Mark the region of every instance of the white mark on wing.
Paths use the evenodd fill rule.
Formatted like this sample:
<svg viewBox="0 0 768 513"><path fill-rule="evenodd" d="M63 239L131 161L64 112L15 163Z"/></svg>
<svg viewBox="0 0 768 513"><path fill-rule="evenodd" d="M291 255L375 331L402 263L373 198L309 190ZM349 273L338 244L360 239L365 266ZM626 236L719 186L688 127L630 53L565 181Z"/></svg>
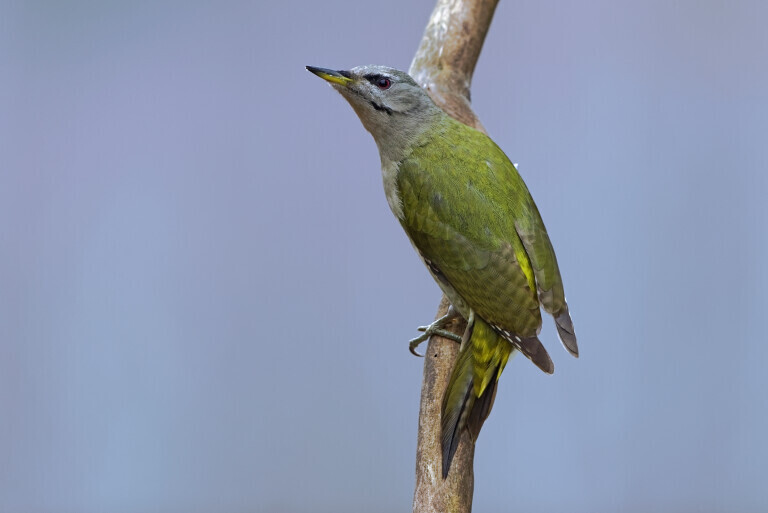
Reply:
<svg viewBox="0 0 768 513"><path fill-rule="evenodd" d="M496 331L506 339L511 342L521 342L521 338L518 336L513 334L508 330L502 328L494 324L490 324L492 328Z"/></svg>

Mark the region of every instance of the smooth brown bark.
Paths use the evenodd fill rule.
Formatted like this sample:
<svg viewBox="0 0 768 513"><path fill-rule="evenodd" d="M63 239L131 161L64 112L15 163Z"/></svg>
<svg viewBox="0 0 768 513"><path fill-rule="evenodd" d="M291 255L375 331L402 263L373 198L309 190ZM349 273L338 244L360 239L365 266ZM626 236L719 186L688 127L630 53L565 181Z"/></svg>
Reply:
<svg viewBox="0 0 768 513"><path fill-rule="evenodd" d="M438 0L413 61L409 73L448 114L468 125L485 131L470 106L470 89L472 76L498 0ZM474 480L473 471L474 443L465 430L462 436L447 479L442 479L441 430L440 422L442 400L458 350L458 344L440 337L431 337L425 355L417 444L416 483L413 504L413 513L467 513L471 511ZM438 308L437 318L445 314L449 304L444 296ZM455 333L462 333L466 323L462 322L453 326Z"/></svg>

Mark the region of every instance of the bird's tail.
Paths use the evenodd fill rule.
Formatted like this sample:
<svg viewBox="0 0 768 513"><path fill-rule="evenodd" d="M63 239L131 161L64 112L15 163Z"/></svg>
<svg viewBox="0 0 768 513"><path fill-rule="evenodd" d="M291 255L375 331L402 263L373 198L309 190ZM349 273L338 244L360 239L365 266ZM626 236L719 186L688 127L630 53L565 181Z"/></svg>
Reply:
<svg viewBox="0 0 768 513"><path fill-rule="evenodd" d="M477 438L479 432L493 405L498 379L506 364L513 349L513 345L498 335L488 324L478 317L470 315L458 358L453 370L443 401L441 422L442 438L442 476L446 478L463 429L467 428L473 440Z"/></svg>

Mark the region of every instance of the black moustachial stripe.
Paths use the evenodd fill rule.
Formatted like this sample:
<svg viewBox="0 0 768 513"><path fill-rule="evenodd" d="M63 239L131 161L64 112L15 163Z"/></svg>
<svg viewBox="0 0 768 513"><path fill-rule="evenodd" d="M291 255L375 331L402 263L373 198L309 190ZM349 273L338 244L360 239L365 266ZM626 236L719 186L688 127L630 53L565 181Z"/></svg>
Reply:
<svg viewBox="0 0 768 513"><path fill-rule="evenodd" d="M385 111L390 117L393 113L392 109L389 108L383 105L380 105L375 102L371 100L370 102L374 109L378 111Z"/></svg>

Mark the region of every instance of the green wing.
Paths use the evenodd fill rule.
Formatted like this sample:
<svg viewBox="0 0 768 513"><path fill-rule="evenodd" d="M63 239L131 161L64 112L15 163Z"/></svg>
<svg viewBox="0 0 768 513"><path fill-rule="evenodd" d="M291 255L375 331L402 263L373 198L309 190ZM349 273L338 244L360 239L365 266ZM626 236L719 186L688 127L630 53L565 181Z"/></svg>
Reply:
<svg viewBox="0 0 768 513"><path fill-rule="evenodd" d="M403 207L402 225L418 250L439 279L444 279L480 317L500 331L517 339L535 337L541 326L540 301L546 310L570 321L564 297L562 283L552 247L542 221L528 190L513 165L500 149L484 134L449 119L432 136L428 143L418 147L400 165L397 184ZM572 324L561 322L568 329L575 346ZM464 141L459 149L448 141Z"/></svg>
<svg viewBox="0 0 768 513"><path fill-rule="evenodd" d="M539 300L545 311L553 315L560 339L566 349L574 356L578 357L578 348L573 325L565 298L563 285L554 250L538 211L535 205L531 199L531 211L533 215L526 220L536 219L533 223L520 220L515 223L517 233L522 242L531 262L536 280Z"/></svg>

